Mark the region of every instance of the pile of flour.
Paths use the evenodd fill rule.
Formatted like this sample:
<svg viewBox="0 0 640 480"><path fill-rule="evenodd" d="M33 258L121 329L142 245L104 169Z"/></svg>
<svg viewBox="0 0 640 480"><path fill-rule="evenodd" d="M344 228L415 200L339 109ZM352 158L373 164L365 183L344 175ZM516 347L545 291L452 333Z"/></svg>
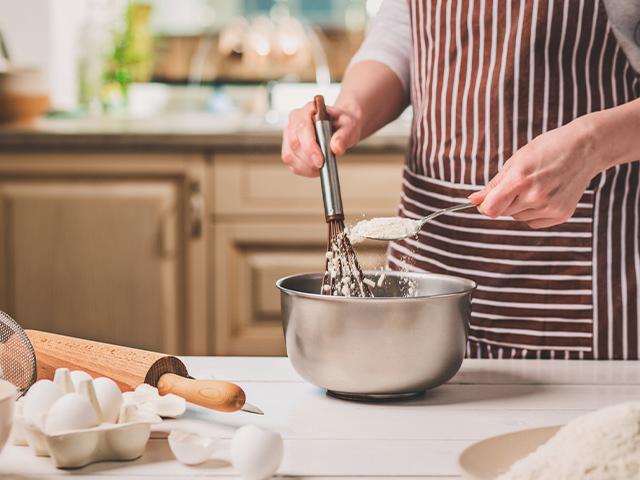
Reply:
<svg viewBox="0 0 640 480"><path fill-rule="evenodd" d="M356 244L361 242L368 238L372 238L382 240L392 240L398 238L413 237L420 231L420 221L401 217L378 217L367 220L362 220L349 230L349 238L352 244Z"/></svg>
<svg viewBox="0 0 640 480"><path fill-rule="evenodd" d="M640 401L608 407L580 417L570 422L547 442L530 455L515 463L506 474L500 476L497 480L634 480L640 478Z"/></svg>

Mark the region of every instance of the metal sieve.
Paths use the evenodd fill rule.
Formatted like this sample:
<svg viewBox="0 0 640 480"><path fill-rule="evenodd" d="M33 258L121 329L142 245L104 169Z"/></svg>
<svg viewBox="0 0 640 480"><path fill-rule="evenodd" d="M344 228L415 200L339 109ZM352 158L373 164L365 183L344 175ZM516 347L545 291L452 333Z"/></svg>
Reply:
<svg viewBox="0 0 640 480"><path fill-rule="evenodd" d="M37 379L37 372L35 351L25 332L22 328L14 319L4 312L0 310L0 378L8 381L17 387L20 395L24 394L27 390Z"/></svg>

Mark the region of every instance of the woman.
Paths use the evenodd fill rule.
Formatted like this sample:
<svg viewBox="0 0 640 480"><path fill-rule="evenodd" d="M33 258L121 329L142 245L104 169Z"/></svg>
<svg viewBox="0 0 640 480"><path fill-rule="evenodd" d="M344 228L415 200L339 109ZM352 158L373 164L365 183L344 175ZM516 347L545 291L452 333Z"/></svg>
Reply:
<svg viewBox="0 0 640 480"><path fill-rule="evenodd" d="M598 0L524 0L503 2L496 0L388 0L383 4L362 47L346 72L339 97L330 112L336 128L330 147L338 155L398 116L410 102L415 116L404 175L400 214L414 218L469 199L479 208L438 218L415 238L390 244L390 266L469 277L479 284L473 300L468 356L503 358L637 359L639 346L640 282L640 106L640 81L613 31L604 6ZM311 119L314 107L310 104L292 112L283 138L282 159L295 174L316 177L323 158L315 142Z"/></svg>

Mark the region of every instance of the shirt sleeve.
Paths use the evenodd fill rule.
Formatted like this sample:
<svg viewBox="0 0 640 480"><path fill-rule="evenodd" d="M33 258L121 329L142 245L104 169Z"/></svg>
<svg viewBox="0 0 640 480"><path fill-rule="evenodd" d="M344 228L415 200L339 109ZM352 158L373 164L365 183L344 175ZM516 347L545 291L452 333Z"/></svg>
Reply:
<svg viewBox="0 0 640 480"><path fill-rule="evenodd" d="M350 62L349 66L362 61L369 60L379 61L387 66L397 75L406 91L408 91L410 80L410 54L411 50L410 43L410 21L407 0L384 0L376 16L372 18L365 40Z"/></svg>

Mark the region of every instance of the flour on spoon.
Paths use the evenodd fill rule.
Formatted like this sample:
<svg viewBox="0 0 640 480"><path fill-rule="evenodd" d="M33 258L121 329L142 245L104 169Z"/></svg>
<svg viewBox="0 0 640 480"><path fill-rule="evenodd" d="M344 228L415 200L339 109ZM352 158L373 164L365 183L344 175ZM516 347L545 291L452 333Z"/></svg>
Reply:
<svg viewBox="0 0 640 480"><path fill-rule="evenodd" d="M349 230L349 238L352 244L356 244L361 242L368 238L383 240L391 240L395 239L415 236L419 231L421 226L420 221L401 217L379 217L367 220L362 220Z"/></svg>

